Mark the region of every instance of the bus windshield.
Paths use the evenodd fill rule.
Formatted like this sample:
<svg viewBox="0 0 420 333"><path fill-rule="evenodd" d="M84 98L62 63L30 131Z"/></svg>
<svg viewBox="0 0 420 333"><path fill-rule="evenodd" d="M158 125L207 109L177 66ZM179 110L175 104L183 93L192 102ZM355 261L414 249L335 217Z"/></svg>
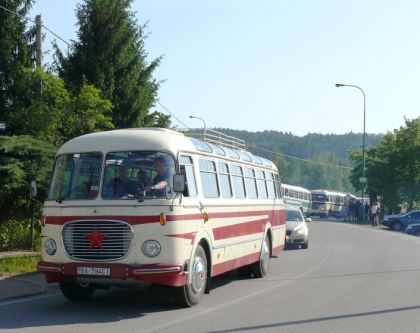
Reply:
<svg viewBox="0 0 420 333"><path fill-rule="evenodd" d="M148 199L157 198L164 198L168 196L172 196L172 179L175 172L175 165L173 157L166 153L151 151L125 151L121 152L111 152L106 155L104 175L102 187L102 199L125 199L144 198Z"/></svg>
<svg viewBox="0 0 420 333"><path fill-rule="evenodd" d="M58 156L56 159L52 180L48 195L47 200L54 200L61 201L67 199L93 199L97 197L99 186L99 181L101 166L102 154L98 152L93 152L91 153L67 154Z"/></svg>
<svg viewBox="0 0 420 333"><path fill-rule="evenodd" d="M315 202L327 202L327 196L324 194L312 194L312 201Z"/></svg>

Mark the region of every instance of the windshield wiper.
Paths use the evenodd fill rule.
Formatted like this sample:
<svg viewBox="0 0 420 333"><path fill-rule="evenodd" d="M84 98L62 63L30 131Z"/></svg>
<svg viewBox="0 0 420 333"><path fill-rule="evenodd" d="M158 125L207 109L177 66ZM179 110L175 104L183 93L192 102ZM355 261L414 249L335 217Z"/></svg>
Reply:
<svg viewBox="0 0 420 333"><path fill-rule="evenodd" d="M73 193L81 187L86 185L90 182L86 181L84 182L79 184L70 189L70 191L68 193L64 194L58 198L57 197L56 202L60 203L61 204L64 199L66 199Z"/></svg>

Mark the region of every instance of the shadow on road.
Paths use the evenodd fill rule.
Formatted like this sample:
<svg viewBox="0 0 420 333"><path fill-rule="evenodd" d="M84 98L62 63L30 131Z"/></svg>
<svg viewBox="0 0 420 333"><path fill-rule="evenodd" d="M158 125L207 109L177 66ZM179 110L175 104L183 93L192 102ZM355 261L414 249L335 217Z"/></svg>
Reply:
<svg viewBox="0 0 420 333"><path fill-rule="evenodd" d="M381 315L391 313L403 312L407 311L420 310L420 305L414 305L416 306L411 306L380 310L363 312L357 313L347 314L314 318L292 321L290 321L260 325L240 327L233 329L210 331L207 333L230 333L242 331L250 331L263 330L272 328L306 324L328 321L333 320L337 320L368 316L377 315Z"/></svg>
<svg viewBox="0 0 420 333"><path fill-rule="evenodd" d="M153 313L169 311L178 311L183 312L189 310L180 308L175 302L174 292L169 288L162 286L153 286L145 290L131 289L120 289L116 288L109 291L97 291L89 301L78 303L67 302L62 295L53 294L40 299L36 298L14 303L0 304L0 329L12 329L47 326L58 326L76 324L110 323L133 318L139 318ZM230 283L241 279L235 270L212 279L211 290L222 287Z"/></svg>

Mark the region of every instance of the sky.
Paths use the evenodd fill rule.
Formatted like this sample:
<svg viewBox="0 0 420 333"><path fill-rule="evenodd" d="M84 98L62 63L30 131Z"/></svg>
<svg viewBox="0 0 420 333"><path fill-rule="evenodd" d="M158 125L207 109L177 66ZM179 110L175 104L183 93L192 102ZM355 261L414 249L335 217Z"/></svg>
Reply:
<svg viewBox="0 0 420 333"><path fill-rule="evenodd" d="M163 82L159 92L159 101L188 127L199 127L203 124L198 120L188 118L192 115L204 118L208 127L221 127L252 131L277 130L302 135L309 133L334 133L363 132L363 96L359 90L347 87L335 88L335 82L360 86L366 92L366 132L371 133L384 133L404 125L404 117L411 119L420 116L420 19L420 1L414 0L389 1L365 0L168 0L134 0L132 6L140 25L148 22L146 46L149 61L163 54L163 60L154 77ZM75 12L77 1L37 0L29 15L41 14L44 25L67 41L78 39ZM45 31L46 37L43 49L51 52L45 55L45 62L51 62L53 35ZM66 44L57 41L61 48L66 51ZM161 106L157 105L156 111L166 112ZM183 127L173 118L173 124Z"/></svg>

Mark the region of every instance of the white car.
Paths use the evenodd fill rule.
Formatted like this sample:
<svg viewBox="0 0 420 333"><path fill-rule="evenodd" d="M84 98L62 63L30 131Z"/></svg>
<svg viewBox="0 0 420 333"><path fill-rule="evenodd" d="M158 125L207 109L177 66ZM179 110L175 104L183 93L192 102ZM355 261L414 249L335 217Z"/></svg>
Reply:
<svg viewBox="0 0 420 333"><path fill-rule="evenodd" d="M293 208L286 208L286 245L291 246L291 245L295 246L299 246L304 249L308 249L308 227L302 214L300 210Z"/></svg>

